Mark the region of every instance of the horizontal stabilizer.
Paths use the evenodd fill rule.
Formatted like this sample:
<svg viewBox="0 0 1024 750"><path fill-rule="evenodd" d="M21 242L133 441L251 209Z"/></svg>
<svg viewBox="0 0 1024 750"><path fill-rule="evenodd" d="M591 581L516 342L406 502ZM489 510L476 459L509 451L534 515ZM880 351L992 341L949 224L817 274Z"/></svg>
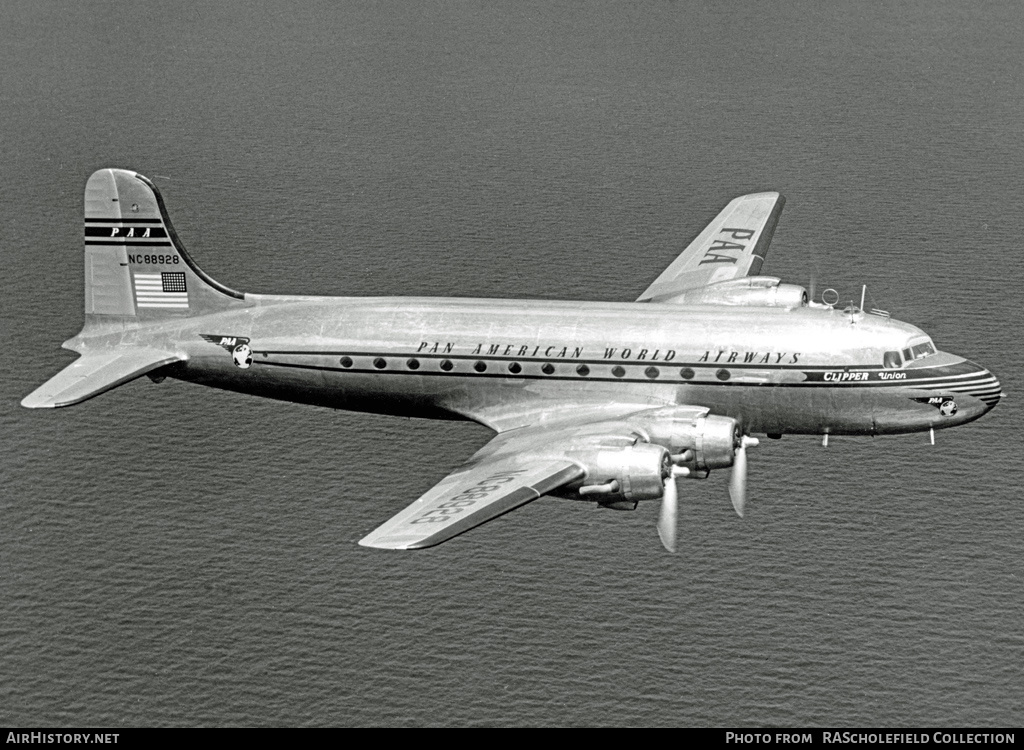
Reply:
<svg viewBox="0 0 1024 750"><path fill-rule="evenodd" d="M121 385L165 365L184 359L184 357L163 351L147 348L133 348L121 350L107 350L86 353L22 400L21 405L28 408L53 408L74 405Z"/></svg>

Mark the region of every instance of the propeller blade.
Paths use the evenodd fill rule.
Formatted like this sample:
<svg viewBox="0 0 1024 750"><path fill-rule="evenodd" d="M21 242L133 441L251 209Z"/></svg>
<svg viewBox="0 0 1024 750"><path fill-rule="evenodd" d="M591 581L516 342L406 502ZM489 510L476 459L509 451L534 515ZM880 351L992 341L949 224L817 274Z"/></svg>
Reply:
<svg viewBox="0 0 1024 750"><path fill-rule="evenodd" d="M746 499L747 465L745 447L741 446L736 451L729 484L729 494L734 508L739 517L743 518Z"/></svg>
<svg viewBox="0 0 1024 750"><path fill-rule="evenodd" d="M734 508L739 517L743 518L746 500L747 472L747 461L746 448L758 445L760 440L743 435L739 446L736 450L729 485L729 493Z"/></svg>
<svg viewBox="0 0 1024 750"><path fill-rule="evenodd" d="M664 481L664 492L657 529L663 545L667 551L675 553L676 549L677 519L678 511L678 494L674 475L670 474Z"/></svg>

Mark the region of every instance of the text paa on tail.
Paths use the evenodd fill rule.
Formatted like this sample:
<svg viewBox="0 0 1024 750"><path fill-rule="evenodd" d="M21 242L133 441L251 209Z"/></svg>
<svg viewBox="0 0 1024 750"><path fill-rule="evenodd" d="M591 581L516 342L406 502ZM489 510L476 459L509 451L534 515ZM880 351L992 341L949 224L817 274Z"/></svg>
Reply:
<svg viewBox="0 0 1024 750"><path fill-rule="evenodd" d="M125 346L126 335L184 318L246 306L245 296L213 280L192 261L174 230L157 187L144 176L122 169L103 169L94 173L86 184L84 204L84 252L85 322L82 332L62 345L82 356L24 399L22 405L31 408L50 408L74 405L168 364L185 359L185 355L162 346L139 345Z"/></svg>

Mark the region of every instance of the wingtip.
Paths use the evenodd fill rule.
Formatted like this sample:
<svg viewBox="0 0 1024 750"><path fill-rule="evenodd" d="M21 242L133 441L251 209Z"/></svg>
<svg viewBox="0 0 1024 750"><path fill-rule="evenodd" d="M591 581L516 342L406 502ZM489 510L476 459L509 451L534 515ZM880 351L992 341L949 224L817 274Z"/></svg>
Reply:
<svg viewBox="0 0 1024 750"><path fill-rule="evenodd" d="M397 537L389 536L375 537L371 534L357 541L360 546L377 549L391 549L400 550L417 549L421 546L416 545L416 539L411 539L407 537Z"/></svg>
<svg viewBox="0 0 1024 750"><path fill-rule="evenodd" d="M748 201L771 200L785 203L785 198L779 191L763 191L759 192L746 194L738 197L736 201Z"/></svg>
<svg viewBox="0 0 1024 750"><path fill-rule="evenodd" d="M44 396L37 396L35 392L33 392L21 400L20 405L25 408L34 409L56 408L57 404Z"/></svg>

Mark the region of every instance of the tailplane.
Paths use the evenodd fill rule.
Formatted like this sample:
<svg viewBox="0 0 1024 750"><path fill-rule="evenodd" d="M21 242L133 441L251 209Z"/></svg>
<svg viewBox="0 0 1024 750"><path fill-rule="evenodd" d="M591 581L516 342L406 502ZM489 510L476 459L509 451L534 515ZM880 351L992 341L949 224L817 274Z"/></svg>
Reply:
<svg viewBox="0 0 1024 750"><path fill-rule="evenodd" d="M23 399L21 405L27 408L55 408L74 405L121 385L165 365L181 360L182 356L145 347L135 347L123 349L107 349L93 352L89 351Z"/></svg>

